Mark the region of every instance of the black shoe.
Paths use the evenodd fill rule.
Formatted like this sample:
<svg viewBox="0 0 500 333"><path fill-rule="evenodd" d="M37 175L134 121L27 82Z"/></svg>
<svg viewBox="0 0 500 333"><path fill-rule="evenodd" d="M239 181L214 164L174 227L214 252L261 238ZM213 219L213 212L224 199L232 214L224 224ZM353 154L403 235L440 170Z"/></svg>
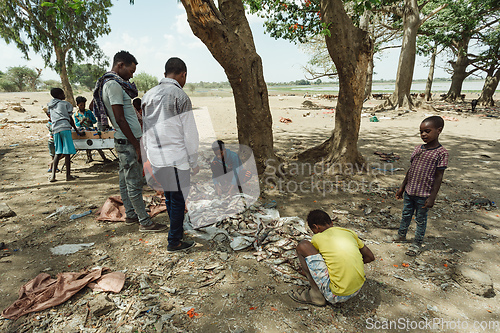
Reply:
<svg viewBox="0 0 500 333"><path fill-rule="evenodd" d="M165 225L157 223L153 223L152 225L146 226L141 225L139 228L139 231L142 232L159 232L164 230L168 227Z"/></svg>
<svg viewBox="0 0 500 333"><path fill-rule="evenodd" d="M130 218L126 217L125 220L125 224L128 225L134 225L139 224L139 220L136 216L136 218Z"/></svg>
<svg viewBox="0 0 500 333"><path fill-rule="evenodd" d="M193 241L182 241L176 246L172 246L168 245L167 247L167 251L169 252L173 252L186 250L195 246L195 242Z"/></svg>

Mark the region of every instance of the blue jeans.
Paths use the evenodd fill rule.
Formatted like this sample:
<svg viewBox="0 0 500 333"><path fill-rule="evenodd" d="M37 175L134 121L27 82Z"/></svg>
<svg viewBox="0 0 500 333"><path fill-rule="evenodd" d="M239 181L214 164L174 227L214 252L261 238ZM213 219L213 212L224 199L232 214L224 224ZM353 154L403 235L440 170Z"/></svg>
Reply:
<svg viewBox="0 0 500 333"><path fill-rule="evenodd" d="M168 236L168 244L171 246L177 246L183 237L184 230L183 225L186 199L189 193L190 183L190 170L181 170L174 167L169 167L157 168L153 167L153 174L156 179L161 185L164 190L165 200L167 212L170 220L170 226Z"/></svg>
<svg viewBox="0 0 500 333"><path fill-rule="evenodd" d="M153 223L148 213L147 213L145 204L143 200L143 191L144 179L142 175L142 166L138 161L136 151L132 144L128 143L119 144L115 139L115 147L119 160L119 181L120 193L126 212L126 217L133 219L138 218L141 225L148 226Z"/></svg>
<svg viewBox="0 0 500 333"><path fill-rule="evenodd" d="M426 229L428 208L423 208L424 204L427 199L426 197L411 196L404 192L404 206L402 214L402 218L398 232L399 236L406 237L407 232L413 216L415 213L415 217L417 226L415 234L414 243L420 246L422 244Z"/></svg>

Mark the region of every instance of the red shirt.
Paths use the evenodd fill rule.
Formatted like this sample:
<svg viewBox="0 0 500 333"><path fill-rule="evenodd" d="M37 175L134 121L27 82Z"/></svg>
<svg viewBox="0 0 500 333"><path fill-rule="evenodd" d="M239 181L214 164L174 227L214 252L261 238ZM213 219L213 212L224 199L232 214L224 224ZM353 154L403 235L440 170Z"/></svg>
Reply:
<svg viewBox="0 0 500 333"><path fill-rule="evenodd" d="M441 145L435 148L425 150L424 145L420 145L415 148L410 159L411 165L408 174L408 181L405 188L406 193L411 196L428 197L430 196L433 183L435 179L435 173L437 169L443 170L447 168L449 155L446 149Z"/></svg>

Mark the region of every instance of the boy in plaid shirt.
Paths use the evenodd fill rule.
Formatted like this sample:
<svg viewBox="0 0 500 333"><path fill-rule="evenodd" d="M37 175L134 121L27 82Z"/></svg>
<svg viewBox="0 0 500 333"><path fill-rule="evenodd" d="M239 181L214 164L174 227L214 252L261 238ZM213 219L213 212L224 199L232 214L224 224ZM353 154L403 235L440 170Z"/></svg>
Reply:
<svg viewBox="0 0 500 333"><path fill-rule="evenodd" d="M433 207L436 197L441 185L445 169L447 168L449 155L447 150L437 141L444 126L444 120L438 116L432 116L423 120L420 126L420 135L425 144L417 146L413 152L410 159L411 165L401 186L396 194L396 198L400 199L404 198L404 206L400 226L395 241L404 241L413 215L415 216L417 226L413 243L405 254L413 257L418 254L422 244L426 229L428 210Z"/></svg>

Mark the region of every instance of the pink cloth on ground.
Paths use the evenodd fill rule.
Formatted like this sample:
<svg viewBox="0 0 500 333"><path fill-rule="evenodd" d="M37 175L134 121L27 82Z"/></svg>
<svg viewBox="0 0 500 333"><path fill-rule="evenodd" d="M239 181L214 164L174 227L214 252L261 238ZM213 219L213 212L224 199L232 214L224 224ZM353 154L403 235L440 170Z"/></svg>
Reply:
<svg viewBox="0 0 500 333"><path fill-rule="evenodd" d="M26 314L43 310L63 303L94 280L101 289L99 290L108 291L119 292L123 287L125 279L125 274L118 272L107 274L102 274L110 270L107 268L100 268L90 271L58 273L57 279L52 279L49 274L45 273L40 274L20 288L19 293L19 298L10 306L6 309L2 311L2 316L6 318L15 320Z"/></svg>
<svg viewBox="0 0 500 333"><path fill-rule="evenodd" d="M125 210L123 203L120 196L110 196L106 201L100 209L95 214L99 216L96 219L99 221L124 222L126 217ZM151 205L147 208L151 209L148 213L152 218L162 212L166 211L166 206L163 199L163 203L156 205Z"/></svg>

